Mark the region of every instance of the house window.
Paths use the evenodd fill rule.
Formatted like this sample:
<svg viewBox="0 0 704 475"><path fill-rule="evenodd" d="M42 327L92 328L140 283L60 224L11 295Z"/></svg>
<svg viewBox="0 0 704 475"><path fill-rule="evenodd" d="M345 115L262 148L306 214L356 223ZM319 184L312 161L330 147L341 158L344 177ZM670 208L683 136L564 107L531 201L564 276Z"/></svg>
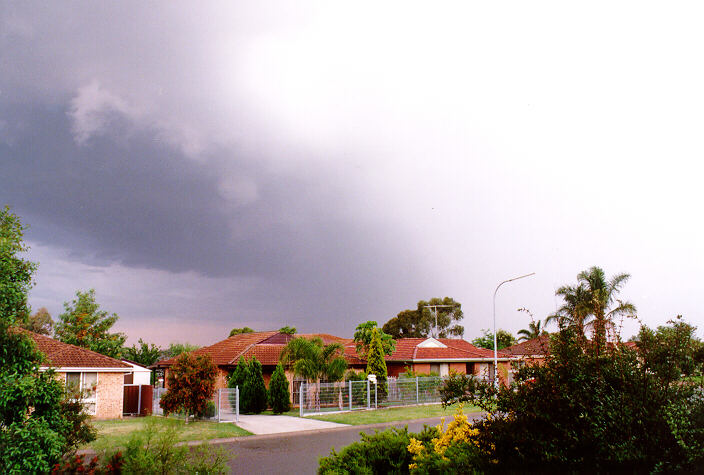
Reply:
<svg viewBox="0 0 704 475"><path fill-rule="evenodd" d="M430 375L432 375L436 376L440 375L440 364L430 364Z"/></svg>
<svg viewBox="0 0 704 475"><path fill-rule="evenodd" d="M66 384L67 388L79 391L81 396L81 400L88 414L92 415L96 415L97 393L97 372L70 372L66 374Z"/></svg>
<svg viewBox="0 0 704 475"><path fill-rule="evenodd" d="M473 362L467 362L466 365L465 371L467 375L474 375L475 373L475 363Z"/></svg>

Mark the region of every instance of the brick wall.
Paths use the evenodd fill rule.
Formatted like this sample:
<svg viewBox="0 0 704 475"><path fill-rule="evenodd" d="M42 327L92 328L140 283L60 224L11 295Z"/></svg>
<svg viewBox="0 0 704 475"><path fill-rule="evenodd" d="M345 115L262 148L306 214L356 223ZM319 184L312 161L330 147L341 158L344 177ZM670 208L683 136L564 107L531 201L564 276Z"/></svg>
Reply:
<svg viewBox="0 0 704 475"><path fill-rule="evenodd" d="M122 418L124 389L123 387L124 373L98 373L97 396L96 414L93 418L100 419L117 419Z"/></svg>
<svg viewBox="0 0 704 475"><path fill-rule="evenodd" d="M124 385L124 373L118 372L114 373L98 372L98 381L96 389L97 402L96 403L96 414L91 417L95 419L121 419L123 411ZM56 378L65 384L66 378L65 373L56 373Z"/></svg>

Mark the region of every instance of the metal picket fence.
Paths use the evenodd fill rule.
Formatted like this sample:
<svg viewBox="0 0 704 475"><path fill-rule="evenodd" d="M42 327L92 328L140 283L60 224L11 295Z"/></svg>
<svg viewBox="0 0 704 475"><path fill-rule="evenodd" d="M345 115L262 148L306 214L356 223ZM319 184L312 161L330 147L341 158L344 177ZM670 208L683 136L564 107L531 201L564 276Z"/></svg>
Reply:
<svg viewBox="0 0 704 475"><path fill-rule="evenodd" d="M411 405L441 402L439 390L445 379L441 377L418 377L416 378L391 378L385 383L373 383L368 380L327 383L314 383L302 382L298 388L297 398L300 403L299 407L301 416L328 412L337 412L384 407Z"/></svg>
<svg viewBox="0 0 704 475"><path fill-rule="evenodd" d="M220 422L239 422L239 388L227 388L223 389L218 389L214 394L212 400L215 408L215 412L208 419ZM163 415L163 410L159 403L161 398L168 390L165 388L154 388L153 395L152 410L152 414L157 415Z"/></svg>

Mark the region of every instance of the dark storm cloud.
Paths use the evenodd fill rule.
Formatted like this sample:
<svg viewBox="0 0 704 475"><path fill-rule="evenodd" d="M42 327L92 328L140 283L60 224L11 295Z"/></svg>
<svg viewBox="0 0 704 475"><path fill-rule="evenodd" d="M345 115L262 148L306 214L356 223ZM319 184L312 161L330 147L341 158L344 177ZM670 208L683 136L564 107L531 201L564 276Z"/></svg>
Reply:
<svg viewBox="0 0 704 475"><path fill-rule="evenodd" d="M337 210L341 203L334 185L310 172L308 178L281 174L268 175L256 165L257 157L242 156L230 161L214 155L203 161L190 160L146 134L128 134L121 142L109 137L95 137L87 144L78 146L70 133L70 124L64 108L35 107L30 110L4 105L1 116L11 118L12 142L0 145L4 171L0 179L0 199L11 206L31 224L27 237L37 243L66 248L80 262L99 265L117 261L129 267L167 270L171 272L194 271L205 276L262 278L262 284L248 293L252 302L261 302L260 310L300 322L301 315L314 320L325 314L324 325L331 332L336 325L349 325L348 319L391 290L402 292L407 283L421 278L410 251L402 244L402 230L384 227L374 229L363 221L347 222ZM229 175L240 173L258 184L258 199L245 205L232 204L218 193L224 167ZM113 131L122 127L118 118L110 126ZM222 151L227 159L237 152Z"/></svg>

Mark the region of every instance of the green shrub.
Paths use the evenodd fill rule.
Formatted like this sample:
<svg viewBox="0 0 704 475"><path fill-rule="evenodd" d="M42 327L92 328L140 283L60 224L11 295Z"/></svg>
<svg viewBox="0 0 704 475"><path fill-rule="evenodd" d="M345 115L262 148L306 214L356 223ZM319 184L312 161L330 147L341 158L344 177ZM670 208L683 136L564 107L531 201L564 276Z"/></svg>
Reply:
<svg viewBox="0 0 704 475"><path fill-rule="evenodd" d="M283 366L279 363L272 375L269 386L269 404L276 415L290 410L290 397L289 384L284 371Z"/></svg>
<svg viewBox="0 0 704 475"><path fill-rule="evenodd" d="M195 415L199 419L210 419L216 416L216 407L214 401L210 400L211 401L207 401L204 410Z"/></svg>
<svg viewBox="0 0 704 475"><path fill-rule="evenodd" d="M240 408L242 412L259 414L267 408L267 390L263 378L261 364L254 356L247 366L247 371L243 386L240 390Z"/></svg>
<svg viewBox="0 0 704 475"><path fill-rule="evenodd" d="M694 328L681 322L673 322L673 326L660 328L655 332L643 327L639 336L638 353L622 345L598 348L565 329L552 338L550 355L542 366L530 366L519 370L512 388L500 387L497 391L493 386L463 375L452 375L442 392L444 402L471 401L489 412L492 416L477 423L479 445L489 460L497 460L496 469L502 471L695 471L704 460L704 433L702 429L704 402L696 385L680 381L681 373L695 370L688 347Z"/></svg>
<svg viewBox="0 0 704 475"><path fill-rule="evenodd" d="M177 446L178 432L182 429L181 425L173 422L152 418L147 421L144 429L134 434L130 439L124 454L120 457L115 454L107 462L113 466L120 463L123 474L142 474L146 475L198 473L211 474L227 473L228 469L227 463L229 458L222 449L205 443L192 450L186 445Z"/></svg>
<svg viewBox="0 0 704 475"><path fill-rule="evenodd" d="M393 428L380 432L376 432L372 435L361 432L361 440L343 448L339 453L333 449L328 457L320 457L319 462L318 474L342 474L346 473L357 474L409 474L409 466L413 461L411 453L407 449L411 437L427 443L438 434L437 429L432 427L425 427L421 433L415 434L409 433L407 427L402 429Z"/></svg>

